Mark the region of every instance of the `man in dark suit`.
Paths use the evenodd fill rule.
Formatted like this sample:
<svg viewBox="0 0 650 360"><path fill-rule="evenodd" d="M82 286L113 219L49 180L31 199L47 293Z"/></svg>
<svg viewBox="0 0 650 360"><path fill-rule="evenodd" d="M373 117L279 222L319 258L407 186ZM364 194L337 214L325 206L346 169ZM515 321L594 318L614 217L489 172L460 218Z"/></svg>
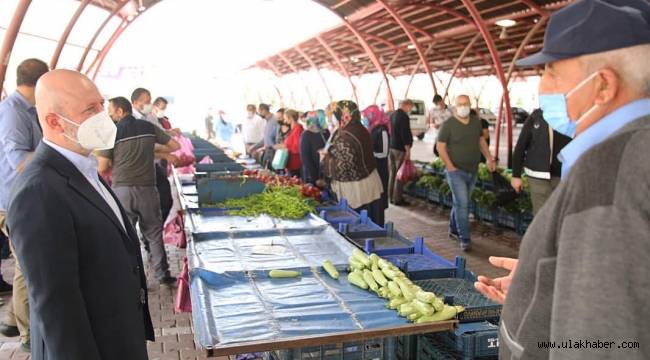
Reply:
<svg viewBox="0 0 650 360"><path fill-rule="evenodd" d="M105 360L147 360L146 340L154 338L147 300L147 288L137 236L123 209L110 189L97 174L96 161L91 151L114 146L115 128L104 108L103 99L96 87L88 78L77 72L66 70L53 70L39 80L36 90L36 106L44 137L27 168L18 177L9 209L8 228L28 285L31 311L31 339L32 359Z"/></svg>

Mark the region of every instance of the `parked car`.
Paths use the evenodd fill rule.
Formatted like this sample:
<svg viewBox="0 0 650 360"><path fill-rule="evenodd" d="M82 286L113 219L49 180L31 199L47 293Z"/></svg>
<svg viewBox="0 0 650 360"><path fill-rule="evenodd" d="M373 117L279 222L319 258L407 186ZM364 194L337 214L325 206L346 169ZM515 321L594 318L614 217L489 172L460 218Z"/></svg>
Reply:
<svg viewBox="0 0 650 360"><path fill-rule="evenodd" d="M497 117L490 109L484 108L479 108L479 114L480 118L486 120L491 125L495 125L496 123Z"/></svg>
<svg viewBox="0 0 650 360"><path fill-rule="evenodd" d="M525 110L521 108L517 107L512 107L512 113L513 123L516 124L523 124L529 116L529 113Z"/></svg>

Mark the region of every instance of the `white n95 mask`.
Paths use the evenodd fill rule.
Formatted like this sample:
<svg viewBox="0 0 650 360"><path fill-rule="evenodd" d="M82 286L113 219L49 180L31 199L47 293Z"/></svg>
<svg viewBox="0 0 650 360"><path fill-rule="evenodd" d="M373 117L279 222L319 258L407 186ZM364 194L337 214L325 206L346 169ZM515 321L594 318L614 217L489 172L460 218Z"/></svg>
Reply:
<svg viewBox="0 0 650 360"><path fill-rule="evenodd" d="M78 143L82 147L87 150L93 151L96 150L105 150L113 148L116 138L117 128L106 111L102 111L87 119L83 123L78 124L60 115L59 116L65 121L77 127L78 127L76 140L64 134L64 136L73 141Z"/></svg>

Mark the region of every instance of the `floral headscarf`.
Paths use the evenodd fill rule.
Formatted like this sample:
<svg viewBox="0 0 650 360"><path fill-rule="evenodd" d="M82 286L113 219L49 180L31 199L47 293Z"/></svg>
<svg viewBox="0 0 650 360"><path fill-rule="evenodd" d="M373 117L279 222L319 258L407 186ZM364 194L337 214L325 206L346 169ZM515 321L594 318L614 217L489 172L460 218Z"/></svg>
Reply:
<svg viewBox="0 0 650 360"><path fill-rule="evenodd" d="M334 114L337 119L343 127L347 126L350 122L355 121L360 121L361 117L357 104L355 102L348 100L338 101L334 110Z"/></svg>
<svg viewBox="0 0 650 360"><path fill-rule="evenodd" d="M369 127L368 129L370 133L375 127L383 125L387 127L390 135L391 131L391 126L390 122L389 117L379 106L375 105L371 105L362 111L362 115L367 118L369 122Z"/></svg>

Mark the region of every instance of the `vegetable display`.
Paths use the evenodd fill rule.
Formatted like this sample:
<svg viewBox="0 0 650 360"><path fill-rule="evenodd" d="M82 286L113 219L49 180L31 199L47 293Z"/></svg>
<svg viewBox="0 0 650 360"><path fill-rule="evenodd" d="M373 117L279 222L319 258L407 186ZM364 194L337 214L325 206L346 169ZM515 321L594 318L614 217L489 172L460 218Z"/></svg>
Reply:
<svg viewBox="0 0 650 360"><path fill-rule="evenodd" d="M269 272L269 277L272 278L293 278L301 276L301 273L297 271L281 270L272 270L270 271Z"/></svg>
<svg viewBox="0 0 650 360"><path fill-rule="evenodd" d="M313 199L304 198L298 187L279 187L273 186L267 188L264 192L237 199L228 199L215 205L218 207L232 209L234 209L229 211L229 215L240 216L259 216L263 214L278 218L291 219L300 219L310 213L315 211L315 203Z"/></svg>
<svg viewBox="0 0 650 360"><path fill-rule="evenodd" d="M434 293L425 291L410 281L396 266L374 254L368 256L356 248L349 259L349 273L347 278L350 283L362 289L372 291L382 298L387 299L386 308L398 311L399 315L405 317L413 323L423 323L449 320L455 318L458 313L464 311L463 306L452 306L445 304L441 298L437 297Z"/></svg>
<svg viewBox="0 0 650 360"><path fill-rule="evenodd" d="M439 187L443 181L442 179L436 176L432 175L423 175L415 184L419 187L429 189L439 188Z"/></svg>

